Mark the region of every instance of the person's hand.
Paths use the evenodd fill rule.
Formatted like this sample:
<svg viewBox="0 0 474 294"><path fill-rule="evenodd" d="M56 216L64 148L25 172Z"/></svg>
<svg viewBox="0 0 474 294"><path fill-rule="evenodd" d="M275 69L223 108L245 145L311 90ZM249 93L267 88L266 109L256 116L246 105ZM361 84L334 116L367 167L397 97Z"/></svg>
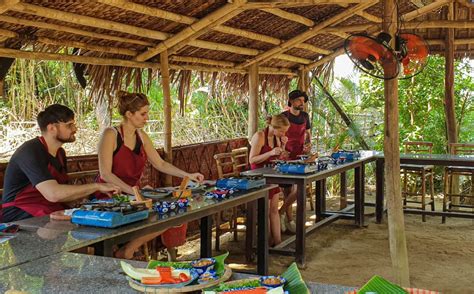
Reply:
<svg viewBox="0 0 474 294"><path fill-rule="evenodd" d="M276 147L274 148L270 151L273 157L274 156L278 156L282 153L283 149L280 147Z"/></svg>
<svg viewBox="0 0 474 294"><path fill-rule="evenodd" d="M193 181L198 183L202 183L204 180L204 175L203 175L200 173L192 173L191 175L190 173L188 177Z"/></svg>
<svg viewBox="0 0 474 294"><path fill-rule="evenodd" d="M283 146L287 144L288 140L288 137L286 136L284 136L280 138L281 142Z"/></svg>
<svg viewBox="0 0 474 294"><path fill-rule="evenodd" d="M311 150L312 146L311 143L307 143L304 145L303 152L304 154L308 154Z"/></svg>
<svg viewBox="0 0 474 294"><path fill-rule="evenodd" d="M116 185L109 183L98 183L98 191L99 191L108 195L109 196L116 194L120 194L121 192L121 188Z"/></svg>
<svg viewBox="0 0 474 294"><path fill-rule="evenodd" d="M285 151L282 151L279 157L280 160L288 160L290 156L290 153L288 151L284 150Z"/></svg>
<svg viewBox="0 0 474 294"><path fill-rule="evenodd" d="M149 185L146 185L141 188L142 189L149 190L153 190L154 188L153 187Z"/></svg>

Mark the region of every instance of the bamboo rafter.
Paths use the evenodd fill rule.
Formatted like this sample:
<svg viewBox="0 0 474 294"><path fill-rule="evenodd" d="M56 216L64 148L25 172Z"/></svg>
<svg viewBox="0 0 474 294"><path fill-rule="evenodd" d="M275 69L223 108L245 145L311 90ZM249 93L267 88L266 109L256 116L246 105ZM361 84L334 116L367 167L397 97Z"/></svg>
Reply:
<svg viewBox="0 0 474 294"><path fill-rule="evenodd" d="M145 46L152 46L152 43L140 40L126 38L108 35L74 28L61 25L54 24L43 22L26 20L8 16L0 15L0 21L21 25L28 26L39 27L37 28L47 29L74 34L99 39L114 41L123 43L127 43L140 45Z"/></svg>
<svg viewBox="0 0 474 294"><path fill-rule="evenodd" d="M262 62L266 60L270 59L279 54L294 47L296 44L301 43L311 38L316 35L325 28L335 24L344 20L351 17L355 12L366 9L376 3L376 1L367 1L366 3L357 5L352 8L346 10L333 17L326 20L310 28L306 31L301 34L296 36L285 42L259 55L254 58L243 63L237 66L240 68L244 68L254 63L258 62Z"/></svg>
<svg viewBox="0 0 474 294"><path fill-rule="evenodd" d="M221 61L209 59L193 57L172 55L174 56L169 57L171 62L172 61L183 62L204 64L213 65L225 67L234 67L236 63L225 61Z"/></svg>
<svg viewBox="0 0 474 294"><path fill-rule="evenodd" d="M185 45L191 41L193 37L197 37L208 31L213 27L221 24L230 19L242 11L239 9L244 3L244 1L234 1L233 3L227 4L215 11L209 14L200 20L192 24L180 32L173 36L168 38L153 48L149 48L144 52L136 56L135 60L140 61L148 60L167 49L171 48L179 43L181 45Z"/></svg>
<svg viewBox="0 0 474 294"><path fill-rule="evenodd" d="M310 1L305 0L297 1L250 1L245 5L247 9L253 9L276 8L286 8L306 6L313 5L329 5L352 4L356 4L365 3L365 0L308 0Z"/></svg>
<svg viewBox="0 0 474 294"><path fill-rule="evenodd" d="M310 19L297 14L291 13L278 8L263 8L261 10L266 12L277 16L284 19L300 23L308 27L312 27L316 24Z"/></svg>
<svg viewBox="0 0 474 294"><path fill-rule="evenodd" d="M364 11L357 11L356 14L372 22L378 23L382 23L382 19L381 18L368 13Z"/></svg>
<svg viewBox="0 0 474 294"><path fill-rule="evenodd" d="M11 8L13 6L19 3L19 0L1 0L0 3L0 14L4 13L5 12Z"/></svg>
<svg viewBox="0 0 474 294"><path fill-rule="evenodd" d="M155 62L141 62L112 58L107 58L86 56L52 53L15 50L17 49L0 48L0 57L40 60L65 61L86 64L97 65L114 66L136 68L148 68L156 70L160 69L160 64ZM192 70L210 72L222 72L246 74L246 71L233 68L201 67L203 66L169 64L170 68L176 70ZM283 68L260 67L258 71L262 74L272 74L281 75L296 76L296 73L290 70Z"/></svg>
<svg viewBox="0 0 474 294"><path fill-rule="evenodd" d="M136 51L128 49L106 46L98 46L82 42L63 40L59 40L43 37L38 37L34 40L41 43L65 47L77 48L106 53L120 54L130 56L136 56ZM176 61L206 64L227 67L232 67L236 65L231 62L207 59L193 57L171 56L172 60ZM280 59L302 64L308 64L312 62L309 59L283 54L276 56ZM0 29L0 35L7 37L18 37L18 34L12 31ZM222 50L232 51L237 52L243 49L239 47L235 48L235 46L225 45L225 48L219 48ZM254 49L246 49L246 54L255 56L262 52ZM201 43L207 44L210 49L214 48L215 44L209 44L205 41L198 41Z"/></svg>
<svg viewBox="0 0 474 294"><path fill-rule="evenodd" d="M142 37L147 37L152 39L161 40L167 39L170 35L166 33L154 30L132 26L127 24L81 15L43 7L25 3L19 3L9 8L11 10L28 14L32 14L37 16L44 17L87 26L92 27L125 33Z"/></svg>
<svg viewBox="0 0 474 294"><path fill-rule="evenodd" d="M173 13L157 8L150 7L125 0L98 0L98 2L123 9L146 15L166 19L188 25L192 24L198 21L200 19L179 14ZM223 25L218 25L211 29L219 32L232 35L268 43L270 44L277 45L281 44L283 41L277 38L261 34L246 30L231 27ZM309 44L302 43L295 46L296 47L320 54L330 54L332 51L314 46ZM176 50L170 50L170 54L175 53Z"/></svg>
<svg viewBox="0 0 474 294"><path fill-rule="evenodd" d="M0 21L8 22L10 23L28 26L34 26L36 27L70 33L78 35L101 39L116 41L124 43L129 43L147 46L151 46L154 44L144 41L120 37L119 37L82 30L69 27L63 25L59 25L42 22L26 20L13 17L0 15ZM199 40L194 40L188 44L190 45L199 48L222 51L238 54L249 55L253 56L258 55L260 51L253 49L218 43Z"/></svg>

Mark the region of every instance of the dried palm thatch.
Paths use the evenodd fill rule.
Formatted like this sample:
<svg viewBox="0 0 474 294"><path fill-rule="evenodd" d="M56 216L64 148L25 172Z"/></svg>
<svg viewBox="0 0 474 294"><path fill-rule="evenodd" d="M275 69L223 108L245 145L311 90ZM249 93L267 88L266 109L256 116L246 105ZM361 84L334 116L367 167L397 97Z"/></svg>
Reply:
<svg viewBox="0 0 474 294"><path fill-rule="evenodd" d="M170 69L174 82L179 84L179 97L182 113L190 89L191 71L212 73L211 88L219 81L227 90L248 91L247 66L258 63L261 87L278 93L287 92L290 80L295 77L301 68L331 77L331 65L327 63L344 52L341 48L344 40L349 34L357 32L377 33L381 28L382 7L378 0L358 1L343 0L333 1L247 1L239 0L229 3L225 0L207 1L201 0L180 2L143 0L130 1L126 0L69 1L29 0L17 1L11 0L0 3L0 57L60 60L84 64L81 68L95 99L106 99L112 101L115 91L131 87L137 91L144 91L159 73L159 53L166 49L170 57ZM473 17L474 7L466 0L454 0L455 13L454 20L448 20L446 9L451 0L424 1L400 0L398 6L403 31L420 34L432 44L432 52L439 53L444 51L444 38L446 27L455 28L456 57L473 56Z"/></svg>

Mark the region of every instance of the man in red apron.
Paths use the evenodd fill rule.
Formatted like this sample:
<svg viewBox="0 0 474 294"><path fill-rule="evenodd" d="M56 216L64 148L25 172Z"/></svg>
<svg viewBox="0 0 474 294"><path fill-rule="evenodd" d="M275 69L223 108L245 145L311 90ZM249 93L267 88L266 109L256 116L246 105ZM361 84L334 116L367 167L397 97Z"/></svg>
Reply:
<svg viewBox="0 0 474 294"><path fill-rule="evenodd" d="M66 162L66 155L62 145L69 142L74 142L77 129L75 124L73 111L66 106L54 104L39 113L37 119L42 135L23 143L15 152L11 158L5 172L2 201L2 217L0 221L7 222L51 214L52 212L68 208L68 203L82 199L97 191L105 193L116 193L121 190L115 185L98 183L81 185L67 185L68 180Z"/></svg>
<svg viewBox="0 0 474 294"><path fill-rule="evenodd" d="M289 153L290 159L297 159L299 155L305 154L309 152L311 148L311 122L308 114L304 110L304 104L308 102L308 97L305 92L298 90L293 90L289 95L288 103L289 109L281 114L286 116L290 122L290 127L286 134L288 141L286 144L286 149ZM285 198L284 203L280 209L280 214L281 228L283 232L287 230L295 234L296 230L296 225L293 219L292 206L296 199L296 185L284 189L286 197Z"/></svg>

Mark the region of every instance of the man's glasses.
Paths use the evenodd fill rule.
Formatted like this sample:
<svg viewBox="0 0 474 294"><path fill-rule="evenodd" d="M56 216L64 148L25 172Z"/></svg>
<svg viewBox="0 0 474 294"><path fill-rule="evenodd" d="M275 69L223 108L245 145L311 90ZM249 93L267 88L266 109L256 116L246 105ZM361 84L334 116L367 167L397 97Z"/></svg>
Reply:
<svg viewBox="0 0 474 294"><path fill-rule="evenodd" d="M59 122L56 124L63 124L67 127L66 128L70 129L77 128L76 122L72 121L74 122L66 122L68 123L63 122Z"/></svg>

